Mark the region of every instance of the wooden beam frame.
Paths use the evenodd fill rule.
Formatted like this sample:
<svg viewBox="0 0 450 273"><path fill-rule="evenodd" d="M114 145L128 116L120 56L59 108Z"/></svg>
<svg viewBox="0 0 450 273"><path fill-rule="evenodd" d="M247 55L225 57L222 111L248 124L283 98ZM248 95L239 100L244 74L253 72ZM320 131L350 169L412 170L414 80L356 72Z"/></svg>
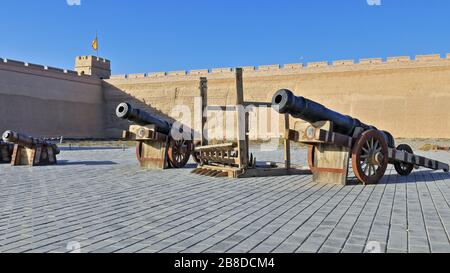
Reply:
<svg viewBox="0 0 450 273"><path fill-rule="evenodd" d="M207 106L207 104L203 104L203 110L235 111L237 114L237 143L233 143L205 146L196 148L196 152L206 161L211 160L212 163L208 165L202 165L197 169L193 171L193 173L205 175L217 176L217 171L223 171L220 176L226 175L232 178L255 177L274 176L300 174L311 174L310 170L306 169L291 169L291 140L285 137L284 144L284 168L264 168L253 166L253 162L251 162L249 151L249 116L244 107L251 106L261 107L260 106L272 107L271 103L265 102L246 102L244 96L243 73L242 68L236 68L236 106ZM283 118L285 132L288 132L290 126L288 113ZM231 151L231 147L238 151L238 158L229 158ZM203 119L202 129L203 131L206 123ZM202 99L205 99L205 93L202 93Z"/></svg>

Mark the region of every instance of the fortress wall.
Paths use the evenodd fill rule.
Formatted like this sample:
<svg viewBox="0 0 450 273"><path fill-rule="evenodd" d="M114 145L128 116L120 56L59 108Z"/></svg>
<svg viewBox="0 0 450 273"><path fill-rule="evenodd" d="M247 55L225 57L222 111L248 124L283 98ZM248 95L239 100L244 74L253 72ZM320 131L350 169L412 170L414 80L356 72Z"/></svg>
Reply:
<svg viewBox="0 0 450 273"><path fill-rule="evenodd" d="M358 118L362 121L392 132L397 138L450 138L450 113L447 109L450 96L450 54L443 58L439 55L421 55L414 58L408 56L390 57L385 60L377 58L356 60L340 60L332 62L317 62L305 64L269 65L257 67L244 67L244 77L245 97L246 101L270 101L274 93L281 88L289 88L297 94L317 101L332 109ZM111 113L117 102L131 97L136 101L147 104L167 114L174 105L185 103L192 107L193 97L199 94L198 84L200 76L208 77L209 97L209 104L233 104L235 97L234 74L232 68L217 68L208 70L183 71L114 76L104 82L108 87L104 89L108 107L107 113ZM108 126L111 132L125 126L109 119Z"/></svg>
<svg viewBox="0 0 450 273"><path fill-rule="evenodd" d="M102 81L90 76L79 76L77 72L5 59L0 59L0 132L9 129L15 130L39 137L104 137L104 100L102 92Z"/></svg>

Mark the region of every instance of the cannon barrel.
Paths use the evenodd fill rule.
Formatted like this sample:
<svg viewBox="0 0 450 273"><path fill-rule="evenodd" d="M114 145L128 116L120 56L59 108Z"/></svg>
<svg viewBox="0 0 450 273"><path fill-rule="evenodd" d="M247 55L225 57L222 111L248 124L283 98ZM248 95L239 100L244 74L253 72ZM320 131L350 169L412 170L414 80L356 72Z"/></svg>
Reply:
<svg viewBox="0 0 450 273"><path fill-rule="evenodd" d="M58 147L54 144L47 141L43 139L38 138L34 138L23 134L18 133L14 131L9 130L4 132L2 138L4 142L17 144L24 147L31 149L33 149L35 146L40 145L53 146L57 155L60 151Z"/></svg>
<svg viewBox="0 0 450 273"><path fill-rule="evenodd" d="M315 123L321 121L331 121L333 124L333 131L342 134L353 137L353 136L357 127L361 128L365 131L373 129L378 130L376 127L362 123L361 121L350 116L344 115L329 109L322 105L306 98L295 96L292 91L285 89L281 89L273 96L272 105L275 110L282 114L288 114L295 118L301 119L310 123ZM383 135L384 135L389 147L395 147L395 141L392 135L388 132L382 131Z"/></svg>
<svg viewBox="0 0 450 273"><path fill-rule="evenodd" d="M135 123L142 126L146 125L151 124L155 125L158 132L169 136L172 126L173 125L166 121L152 115L140 109L134 108L128 103L122 103L118 105L116 110L116 114L118 118L125 119Z"/></svg>

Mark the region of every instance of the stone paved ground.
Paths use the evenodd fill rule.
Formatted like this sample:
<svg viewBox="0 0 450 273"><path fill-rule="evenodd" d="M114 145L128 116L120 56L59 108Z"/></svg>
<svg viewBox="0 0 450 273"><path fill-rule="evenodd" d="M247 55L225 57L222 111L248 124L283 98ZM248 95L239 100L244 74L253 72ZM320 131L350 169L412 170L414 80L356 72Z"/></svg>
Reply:
<svg viewBox="0 0 450 273"><path fill-rule="evenodd" d="M312 252L362 252L375 241L379 243L383 252L450 252L450 174L420 170L409 177L399 177L391 170L380 185L366 187L359 185L345 187L313 184L310 176L298 176L236 180L207 178L190 174L190 169L160 171L142 171L137 166L133 150L87 149L73 151L63 150L58 166L36 168L0 166L0 252L66 252L68 242L80 242L82 252ZM283 157L281 152L261 152L256 155L264 160ZM450 153L426 153L424 154L450 163ZM299 163L304 164L305 152L298 149L293 156Z"/></svg>

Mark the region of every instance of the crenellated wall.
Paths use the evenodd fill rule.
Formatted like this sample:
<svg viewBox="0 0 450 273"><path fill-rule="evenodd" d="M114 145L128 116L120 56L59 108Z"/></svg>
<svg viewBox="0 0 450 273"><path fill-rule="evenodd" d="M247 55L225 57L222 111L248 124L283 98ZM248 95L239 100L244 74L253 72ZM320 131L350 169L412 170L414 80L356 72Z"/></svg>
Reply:
<svg viewBox="0 0 450 273"><path fill-rule="evenodd" d="M128 124L115 118L115 108L121 101L128 101L146 110L170 119L170 112L176 105L187 105L193 112L194 98L200 96L199 77L208 77L208 105L232 105L235 101L234 68L218 68L197 70L118 75L106 80L99 79L108 76L110 61L89 56L76 59L78 72L4 59L0 59L0 131L11 129L37 136L56 137L62 135L66 137L119 137ZM342 60L301 64L243 66L245 97L247 101L269 102L278 89L287 88L300 95L310 98L332 109L355 117L364 122L392 132L397 138L450 138L450 113L448 109L450 98L450 54L443 56L436 54L411 57L406 56L355 60ZM84 71L91 72L95 76L81 75Z"/></svg>
<svg viewBox="0 0 450 273"><path fill-rule="evenodd" d="M246 66L242 67L244 72L251 73L261 74L266 72L270 72L283 74L296 72L311 73L339 71L345 70L386 69L401 68L401 65L416 66L429 66L447 64L450 62L450 53L443 57L439 54L431 54L427 55L418 55L413 58L406 56L387 57L386 59L380 58L371 58L356 60L338 60L331 62L324 61L320 62L316 62L279 65L279 64L272 65L252 66ZM142 73L138 74L112 75L110 79L114 80L144 78L160 78L187 77L227 75L231 74L235 68L214 68L212 69L204 69L187 71L183 70L179 71Z"/></svg>
<svg viewBox="0 0 450 273"><path fill-rule="evenodd" d="M256 67L244 67L244 84L246 101L270 101L274 93L281 88L291 89L298 95L302 95L343 113L356 117L367 123L392 132L396 137L415 138L450 138L450 113L447 109L450 98L450 54L443 57L438 54L432 55L419 55L412 58L407 56L353 60L339 60L331 62L316 62L305 64L267 65ZM109 95L113 89L142 102L149 104L154 108L167 114L174 105L186 103L192 108L193 97L199 95L198 82L200 77L208 77L209 97L209 104L234 104L234 73L232 68L216 68L202 70L149 73L111 76L106 82L109 87L104 89L107 102L110 107L126 97L111 99ZM112 119L107 126L113 133L115 124Z"/></svg>
<svg viewBox="0 0 450 273"><path fill-rule="evenodd" d="M102 81L97 78L85 75L80 75L74 71L4 59L0 59L0 132L9 129L15 130L39 137L104 137L104 101L102 89Z"/></svg>

